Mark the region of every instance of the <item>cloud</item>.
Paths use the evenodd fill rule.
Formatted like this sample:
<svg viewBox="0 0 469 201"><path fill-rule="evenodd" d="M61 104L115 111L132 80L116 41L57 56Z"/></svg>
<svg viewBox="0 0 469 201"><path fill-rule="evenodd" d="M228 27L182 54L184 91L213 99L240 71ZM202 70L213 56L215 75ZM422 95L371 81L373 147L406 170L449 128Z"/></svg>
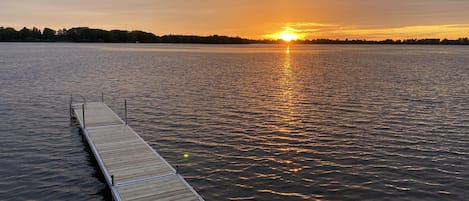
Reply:
<svg viewBox="0 0 469 201"><path fill-rule="evenodd" d="M454 38L467 37L467 33L469 33L469 24L451 24L429 25L418 25L395 27L374 28L368 26L350 25L328 24L313 22L290 22L282 25L282 30L298 34L307 39L322 38L329 38L333 39L338 38L343 39L347 38L352 39L371 39L375 40L388 39L427 38ZM268 34L265 36L273 36Z"/></svg>
<svg viewBox="0 0 469 201"><path fill-rule="evenodd" d="M355 38L378 39L395 39L418 38L454 38L467 37L466 33L469 33L469 24L446 24L444 25L419 25L398 27L384 28L367 28L363 29L359 27L357 28L345 28L340 30L332 31L329 33L326 32L322 34L342 35L342 37Z"/></svg>

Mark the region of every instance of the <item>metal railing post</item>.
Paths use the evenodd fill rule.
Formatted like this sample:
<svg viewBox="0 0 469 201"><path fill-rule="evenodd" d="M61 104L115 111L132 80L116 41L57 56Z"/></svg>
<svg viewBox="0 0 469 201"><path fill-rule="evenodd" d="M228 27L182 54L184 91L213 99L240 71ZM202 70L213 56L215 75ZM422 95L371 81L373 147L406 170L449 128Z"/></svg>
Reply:
<svg viewBox="0 0 469 201"><path fill-rule="evenodd" d="M70 96L69 110L70 114L69 113L70 116L71 121L72 119L72 93Z"/></svg>
<svg viewBox="0 0 469 201"><path fill-rule="evenodd" d="M125 111L125 125L128 125L127 110L127 103L126 98L124 103Z"/></svg>
<svg viewBox="0 0 469 201"><path fill-rule="evenodd" d="M85 104L82 104L82 109L83 123L83 128L86 128L85 119Z"/></svg>

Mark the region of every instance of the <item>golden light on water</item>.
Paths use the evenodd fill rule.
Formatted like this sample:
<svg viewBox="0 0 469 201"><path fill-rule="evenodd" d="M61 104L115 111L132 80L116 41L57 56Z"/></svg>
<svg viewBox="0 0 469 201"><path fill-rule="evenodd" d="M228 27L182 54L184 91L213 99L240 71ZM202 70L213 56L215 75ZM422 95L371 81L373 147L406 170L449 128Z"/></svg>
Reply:
<svg viewBox="0 0 469 201"><path fill-rule="evenodd" d="M294 97L295 91L294 84L294 80L291 63L290 46L287 46L286 52L281 70L281 77L279 80L279 88L280 90L279 103L281 103L277 109L279 111L279 115L282 119L282 122L284 122L288 125L294 125L296 120L294 116L295 110ZM291 132L291 127L284 125L286 126L280 126L277 128L279 132L286 134ZM282 138L282 136L277 136L278 138Z"/></svg>
<svg viewBox="0 0 469 201"><path fill-rule="evenodd" d="M303 169L299 167L297 168L292 168L288 170L293 173L297 173Z"/></svg>

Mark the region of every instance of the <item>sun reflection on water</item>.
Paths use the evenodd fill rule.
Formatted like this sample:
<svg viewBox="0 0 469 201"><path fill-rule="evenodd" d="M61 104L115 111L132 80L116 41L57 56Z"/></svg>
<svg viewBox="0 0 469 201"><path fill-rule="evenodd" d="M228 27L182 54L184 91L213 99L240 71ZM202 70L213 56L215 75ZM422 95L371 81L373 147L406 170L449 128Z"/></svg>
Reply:
<svg viewBox="0 0 469 201"><path fill-rule="evenodd" d="M296 129L299 119L298 118L296 100L298 97L298 86L296 86L295 69L292 61L292 57L290 45L288 45L285 51L283 64L281 70L281 79L279 79L279 84L280 94L278 108L280 120L281 124L277 126L278 135L273 137L274 138L279 139L283 141L292 141L296 140L296 136L298 131ZM295 158L291 158L283 162L287 171L293 174L297 174L303 170L302 165L295 162ZM282 145L279 147L277 147L277 151L284 154L289 155L293 152L299 153L298 151L291 147Z"/></svg>
<svg viewBox="0 0 469 201"><path fill-rule="evenodd" d="M287 48L282 68L282 75L280 81L280 87L281 93L280 102L281 100L279 111L281 111L281 115L283 119L283 122L287 125L294 123L294 89L293 85L294 79L292 73L290 46L287 46ZM284 126L279 128L279 131L283 133L289 133L290 131L289 126Z"/></svg>

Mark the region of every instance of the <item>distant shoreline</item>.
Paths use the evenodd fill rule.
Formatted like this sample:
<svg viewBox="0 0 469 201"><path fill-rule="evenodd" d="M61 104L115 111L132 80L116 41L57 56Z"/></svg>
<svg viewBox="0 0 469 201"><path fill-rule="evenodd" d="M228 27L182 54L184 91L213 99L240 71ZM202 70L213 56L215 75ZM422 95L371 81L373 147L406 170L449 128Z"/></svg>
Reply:
<svg viewBox="0 0 469 201"><path fill-rule="evenodd" d="M63 41L0 41L0 45L2 43L12 43L10 44L19 43L32 43L30 44L39 43L52 43L50 44L59 43L84 44L192 44L197 45L195 44L204 45L290 45L288 44L295 45L339 45L337 46L344 45L390 45L396 46L403 45L416 45L431 46L429 45L438 46L465 46L469 44L434 44L412 43L378 43L380 42L372 43L306 43L302 41L301 42L297 41L293 41L288 43L283 41L276 42L276 41L269 43L261 42L255 43L257 42L251 43L206 43L184 42L142 42L138 43L126 42L85 42Z"/></svg>
<svg viewBox="0 0 469 201"><path fill-rule="evenodd" d="M96 29L85 27L79 27L68 29L62 29L57 31L49 28L44 28L42 31L35 27L29 29L25 27L18 31L10 27L0 27L0 42L60 42L83 43L134 43L189 44L283 44L287 42L280 40L270 40L266 39L262 40L249 39L245 38L215 35L207 36L185 35L168 35L158 36L152 33L141 31L114 30L108 31L100 29ZM384 44L407 45L469 45L469 40L467 37L453 40L447 39L432 38L416 39L392 40L393 39L379 40L353 39L354 40L344 39L323 39L301 40L291 41L292 44Z"/></svg>

